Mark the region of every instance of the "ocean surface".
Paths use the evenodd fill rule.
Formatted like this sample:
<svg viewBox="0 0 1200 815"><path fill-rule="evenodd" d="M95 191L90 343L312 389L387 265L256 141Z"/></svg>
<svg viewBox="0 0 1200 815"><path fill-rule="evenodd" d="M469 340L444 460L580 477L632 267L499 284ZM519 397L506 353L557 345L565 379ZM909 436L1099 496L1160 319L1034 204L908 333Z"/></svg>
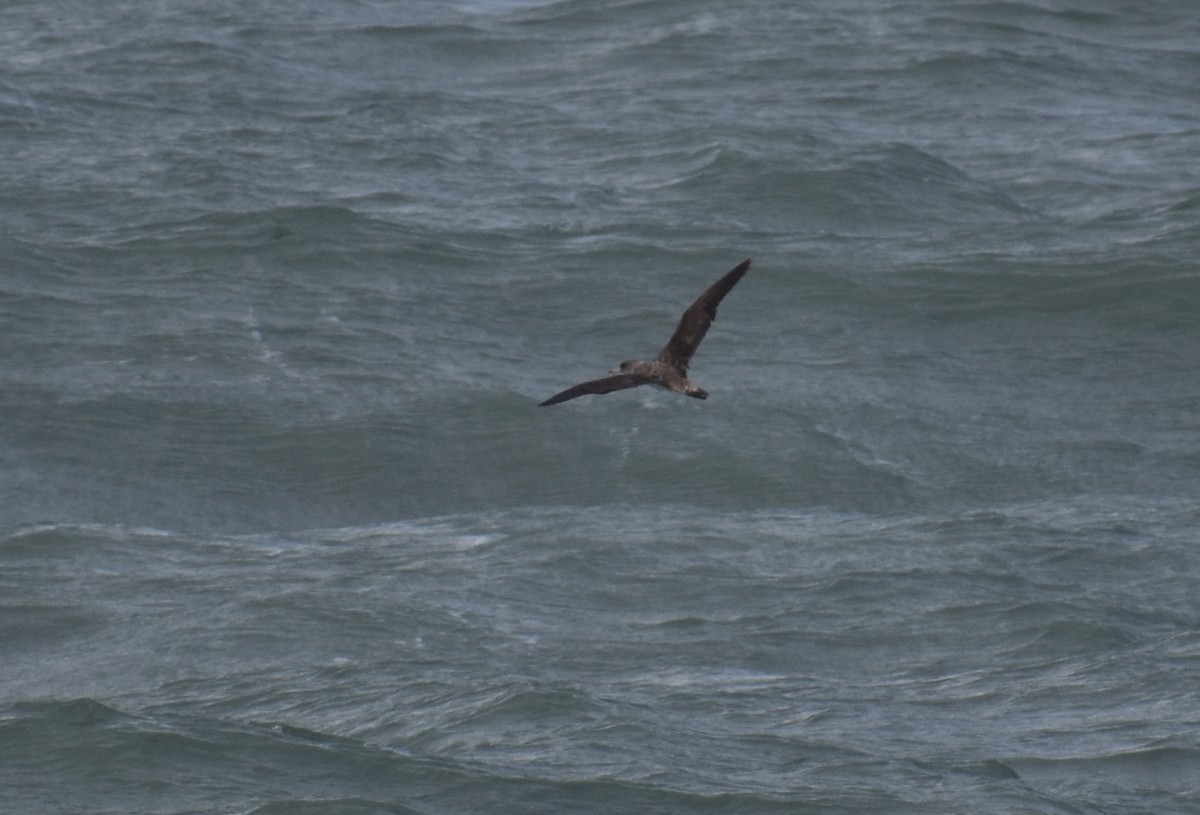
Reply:
<svg viewBox="0 0 1200 815"><path fill-rule="evenodd" d="M479 813L1200 814L1200 9L1178 0L906 0L727 3L668 0L9 1L0 6L0 813L460 815ZM538 408L548 395L661 347L691 299L746 256L754 266L727 298L690 370L707 402L647 387Z"/></svg>

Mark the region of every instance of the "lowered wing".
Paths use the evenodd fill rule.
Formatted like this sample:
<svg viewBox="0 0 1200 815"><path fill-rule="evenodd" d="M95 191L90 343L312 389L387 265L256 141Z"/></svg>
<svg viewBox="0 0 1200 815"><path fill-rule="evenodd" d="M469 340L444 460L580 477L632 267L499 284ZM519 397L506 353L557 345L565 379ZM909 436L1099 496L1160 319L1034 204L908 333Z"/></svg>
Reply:
<svg viewBox="0 0 1200 815"><path fill-rule="evenodd" d="M633 374L619 374L577 384L543 401L539 406L549 406L585 395L594 394L604 394L619 390L635 387L649 383L649 379Z"/></svg>

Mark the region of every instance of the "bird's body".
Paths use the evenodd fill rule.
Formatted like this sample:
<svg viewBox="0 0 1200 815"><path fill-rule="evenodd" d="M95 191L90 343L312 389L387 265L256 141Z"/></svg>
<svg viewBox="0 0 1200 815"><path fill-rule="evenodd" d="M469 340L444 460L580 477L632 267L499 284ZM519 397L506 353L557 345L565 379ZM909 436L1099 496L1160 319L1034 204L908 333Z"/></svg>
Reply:
<svg viewBox="0 0 1200 815"><path fill-rule="evenodd" d="M691 358L716 317L717 306L749 269L751 261L747 259L726 274L710 287L685 311L669 341L653 361L627 360L605 377L581 383L565 390L542 402L539 406L548 406L589 394L602 394L643 385L654 384L696 398L705 399L709 394L689 379L687 375Z"/></svg>

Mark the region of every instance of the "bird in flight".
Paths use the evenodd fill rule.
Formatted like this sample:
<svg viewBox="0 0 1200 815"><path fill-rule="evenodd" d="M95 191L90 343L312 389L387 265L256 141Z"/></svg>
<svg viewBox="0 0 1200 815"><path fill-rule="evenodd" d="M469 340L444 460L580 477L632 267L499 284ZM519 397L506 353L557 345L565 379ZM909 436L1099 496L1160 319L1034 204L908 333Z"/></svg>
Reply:
<svg viewBox="0 0 1200 815"><path fill-rule="evenodd" d="M653 361L629 360L623 362L607 376L575 385L541 402L539 406L549 406L589 394L604 394L619 390L653 384L699 399L706 399L708 394L687 377L689 362L715 319L718 305L749 269L752 260L746 259L722 277L699 296L683 314L672 336Z"/></svg>

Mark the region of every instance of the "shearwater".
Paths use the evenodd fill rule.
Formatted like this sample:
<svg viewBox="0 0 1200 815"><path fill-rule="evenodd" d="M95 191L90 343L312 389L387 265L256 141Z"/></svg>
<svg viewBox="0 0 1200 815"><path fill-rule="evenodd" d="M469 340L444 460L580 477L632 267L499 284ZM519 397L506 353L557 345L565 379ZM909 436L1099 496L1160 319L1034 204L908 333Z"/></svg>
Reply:
<svg viewBox="0 0 1200 815"><path fill-rule="evenodd" d="M706 399L709 393L692 382L687 376L690 360L716 317L717 308L722 300L749 269L752 260L746 259L722 277L699 296L683 314L672 336L654 360L648 362L639 360L626 360L604 377L577 384L541 402L539 406L548 406L589 394L604 394L619 390L653 384L699 399Z"/></svg>

